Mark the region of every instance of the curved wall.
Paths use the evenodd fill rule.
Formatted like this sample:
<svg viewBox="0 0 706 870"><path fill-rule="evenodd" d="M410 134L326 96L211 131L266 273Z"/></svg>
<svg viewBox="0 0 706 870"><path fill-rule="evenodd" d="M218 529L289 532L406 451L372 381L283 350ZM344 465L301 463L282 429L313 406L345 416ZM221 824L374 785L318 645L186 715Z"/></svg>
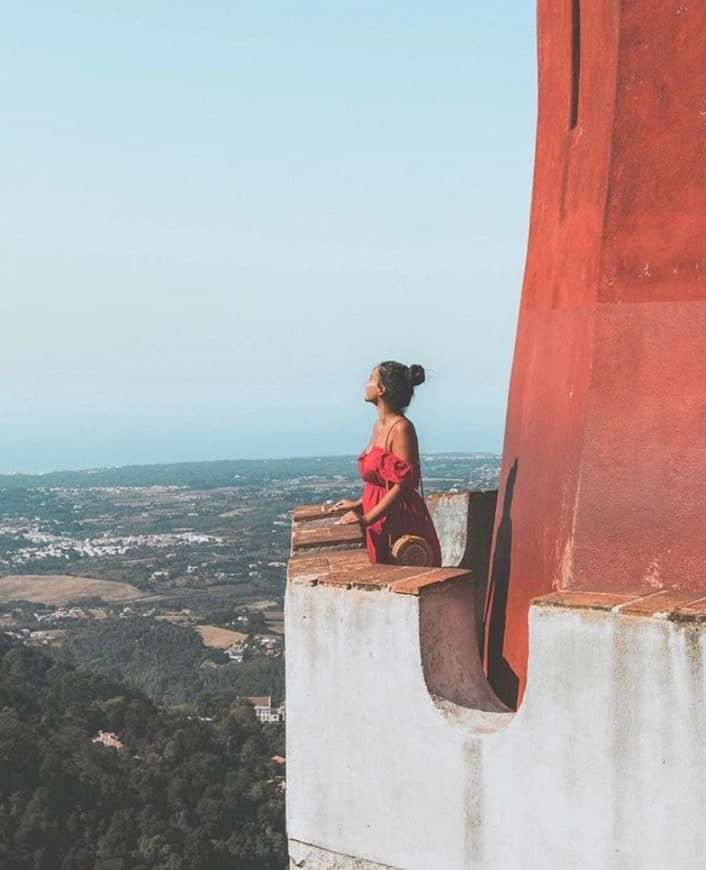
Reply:
<svg viewBox="0 0 706 870"><path fill-rule="evenodd" d="M513 707L524 691L527 665L529 601L554 589L596 584L706 589L700 529L706 497L706 370L702 342L706 329L706 94L701 83L706 52L706 5L663 0L539 0L539 110L529 244L512 375L485 624L485 662L489 677L503 701Z"/></svg>

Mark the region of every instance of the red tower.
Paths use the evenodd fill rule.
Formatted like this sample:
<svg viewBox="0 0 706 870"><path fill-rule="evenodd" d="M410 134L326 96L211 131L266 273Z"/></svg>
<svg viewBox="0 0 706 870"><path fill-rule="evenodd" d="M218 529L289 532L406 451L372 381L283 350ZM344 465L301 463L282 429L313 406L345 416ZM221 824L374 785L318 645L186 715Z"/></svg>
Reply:
<svg viewBox="0 0 706 870"><path fill-rule="evenodd" d="M706 490L706 3L686 0L538 0L539 109L529 243L512 374L486 618L485 657L489 677L501 699L514 706L524 691L528 646L527 618L530 599L556 589L598 583L706 590L704 553Z"/></svg>

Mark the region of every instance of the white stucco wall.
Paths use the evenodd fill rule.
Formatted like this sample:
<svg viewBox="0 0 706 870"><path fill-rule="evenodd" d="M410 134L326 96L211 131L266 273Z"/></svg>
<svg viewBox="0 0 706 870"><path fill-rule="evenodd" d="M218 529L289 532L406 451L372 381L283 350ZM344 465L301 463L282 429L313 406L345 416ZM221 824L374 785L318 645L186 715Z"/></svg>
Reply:
<svg viewBox="0 0 706 870"><path fill-rule="evenodd" d="M524 704L516 715L501 711L488 691L477 656L471 656L459 705L432 698L427 683L448 696L456 672L451 639L473 633L474 613L439 589L419 596L290 584L286 604L288 736L287 814L292 857L300 867L349 868L378 864L408 870L560 870L701 870L706 864L706 698L703 667L706 633L697 624L557 607L532 607L529 682Z"/></svg>

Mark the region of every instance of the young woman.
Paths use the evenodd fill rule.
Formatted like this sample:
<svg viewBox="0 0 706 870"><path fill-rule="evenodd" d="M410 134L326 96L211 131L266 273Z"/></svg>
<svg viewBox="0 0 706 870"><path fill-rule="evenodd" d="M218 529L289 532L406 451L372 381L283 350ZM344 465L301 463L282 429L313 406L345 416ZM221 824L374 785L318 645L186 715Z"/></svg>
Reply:
<svg viewBox="0 0 706 870"><path fill-rule="evenodd" d="M404 414L416 387L425 381L425 372L421 365L406 366L394 361L384 361L374 368L365 389L365 400L376 406L378 414L369 444L358 460L360 474L365 484L361 498L357 500L341 500L334 505L334 509L348 508L347 512L340 518L339 523L360 523L365 531L367 549L372 563L390 562L390 547L403 534L419 535L429 542L433 552L432 565L441 566L441 553L437 534L423 500L417 491L420 481L420 463L417 437L413 424Z"/></svg>

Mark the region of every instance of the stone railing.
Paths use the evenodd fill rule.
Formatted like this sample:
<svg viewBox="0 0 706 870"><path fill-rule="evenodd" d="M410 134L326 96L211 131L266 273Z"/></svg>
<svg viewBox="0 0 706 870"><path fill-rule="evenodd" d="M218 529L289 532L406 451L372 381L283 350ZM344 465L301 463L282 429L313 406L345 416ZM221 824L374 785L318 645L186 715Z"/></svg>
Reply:
<svg viewBox="0 0 706 870"><path fill-rule="evenodd" d="M628 870L674 867L700 870L706 850L706 776L706 714L704 673L706 596L633 587L597 587L555 593L535 601L530 612L531 649L528 688L523 705L516 715L503 708L486 682L478 655L473 574L466 569L418 569L369 564L357 526L341 526L317 507L295 511L286 605L287 659L287 813L292 866L321 870L391 868L406 870L528 870L565 867Z"/></svg>

